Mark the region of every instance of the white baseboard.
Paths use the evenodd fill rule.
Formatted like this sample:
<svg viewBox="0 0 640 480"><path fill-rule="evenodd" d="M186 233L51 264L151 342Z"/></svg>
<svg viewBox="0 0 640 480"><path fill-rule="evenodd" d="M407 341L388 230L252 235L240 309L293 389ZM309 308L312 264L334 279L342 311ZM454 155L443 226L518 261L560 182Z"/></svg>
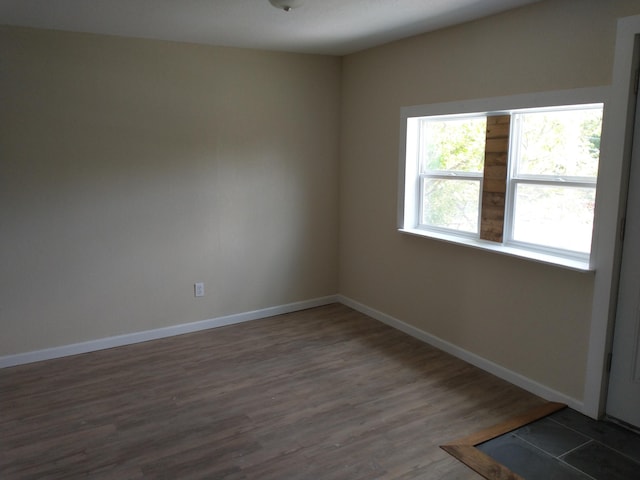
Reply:
<svg viewBox="0 0 640 480"><path fill-rule="evenodd" d="M563 403L576 410L582 412L584 408L583 402L556 391L522 375L499 365L464 349L410 325L382 312L376 310L342 295L338 295L338 301L343 304L422 341L456 357L461 359L506 381L549 401Z"/></svg>
<svg viewBox="0 0 640 480"><path fill-rule="evenodd" d="M11 355L0 357L0 368L4 368L24 364L106 349L199 331L234 324L255 320L325 305L338 302L338 296L329 296L277 306L205 320L177 325L156 329L115 336L57 347Z"/></svg>
<svg viewBox="0 0 640 480"><path fill-rule="evenodd" d="M454 356L545 399L563 403L574 409L582 412L584 408L583 402L565 395L522 375L508 369L388 315L342 295L332 295L268 308L151 330L116 336L40 350L0 357L0 368L3 368L100 350L168 337L255 320L339 302Z"/></svg>

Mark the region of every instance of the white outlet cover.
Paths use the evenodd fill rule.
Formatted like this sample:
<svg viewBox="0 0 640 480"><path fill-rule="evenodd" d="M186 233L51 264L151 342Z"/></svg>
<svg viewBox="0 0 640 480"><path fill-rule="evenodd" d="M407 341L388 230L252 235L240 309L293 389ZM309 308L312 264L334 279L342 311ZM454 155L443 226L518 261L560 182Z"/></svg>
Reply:
<svg viewBox="0 0 640 480"><path fill-rule="evenodd" d="M203 297L205 294L204 283L202 282L198 282L194 284L194 293L195 297Z"/></svg>

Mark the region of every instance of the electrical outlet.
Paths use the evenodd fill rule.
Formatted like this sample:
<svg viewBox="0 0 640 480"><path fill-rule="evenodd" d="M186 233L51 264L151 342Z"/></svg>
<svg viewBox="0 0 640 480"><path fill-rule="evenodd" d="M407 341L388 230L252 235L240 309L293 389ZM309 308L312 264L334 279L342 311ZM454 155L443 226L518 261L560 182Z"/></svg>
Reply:
<svg viewBox="0 0 640 480"><path fill-rule="evenodd" d="M194 293L195 297L202 297L205 295L205 291L204 284L203 282L198 282L194 284Z"/></svg>

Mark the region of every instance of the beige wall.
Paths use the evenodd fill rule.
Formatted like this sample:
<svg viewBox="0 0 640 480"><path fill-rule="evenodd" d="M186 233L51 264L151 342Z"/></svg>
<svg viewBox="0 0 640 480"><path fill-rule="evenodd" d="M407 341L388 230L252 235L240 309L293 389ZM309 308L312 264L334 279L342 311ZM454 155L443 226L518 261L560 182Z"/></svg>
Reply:
<svg viewBox="0 0 640 480"><path fill-rule="evenodd" d="M383 46L346 57L343 64L340 193L340 293L576 399L582 401L593 289L593 276L422 238L411 237L397 232L397 191L400 107L411 105L611 84L616 18L640 13L638 1L552 0L490 18Z"/></svg>
<svg viewBox="0 0 640 480"><path fill-rule="evenodd" d="M610 84L616 18L640 13L636 0L548 0L508 13L340 58L273 53L111 37L0 28L0 356L259 309L339 292L578 400L582 399L594 276L397 233L396 228L399 114L401 106ZM205 281L208 296L194 300L192 286L195 281Z"/></svg>
<svg viewBox="0 0 640 480"><path fill-rule="evenodd" d="M253 310L337 293L338 165L340 58L274 53L112 37L5 28L0 30L0 356ZM193 299L193 282L206 282L206 298Z"/></svg>

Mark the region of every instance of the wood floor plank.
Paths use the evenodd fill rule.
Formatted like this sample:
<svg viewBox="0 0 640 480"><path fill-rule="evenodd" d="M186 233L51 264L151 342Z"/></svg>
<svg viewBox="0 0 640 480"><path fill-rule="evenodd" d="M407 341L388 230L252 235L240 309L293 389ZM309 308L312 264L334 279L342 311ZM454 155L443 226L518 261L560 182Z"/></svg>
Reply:
<svg viewBox="0 0 640 480"><path fill-rule="evenodd" d="M511 418L506 421L452 442L450 444L461 445L469 445L473 446L509 432L540 419L562 409L567 408L565 404L554 402L549 402L517 415Z"/></svg>
<svg viewBox="0 0 640 480"><path fill-rule="evenodd" d="M465 458L464 463L468 465L474 470L481 474L485 478L493 480L526 480L516 474L504 466L498 463L479 450L470 445L447 445L442 447L446 451L456 458Z"/></svg>
<svg viewBox="0 0 640 480"><path fill-rule="evenodd" d="M351 309L335 304L262 320L138 344L0 370L0 476L4 479L44 478L59 479L163 478L268 479L409 479L428 478L468 480L479 477L438 447L454 438L464 437L546 402L537 397Z"/></svg>
<svg viewBox="0 0 640 480"><path fill-rule="evenodd" d="M467 436L440 447L488 480L525 480L475 447L482 443L531 423L566 407L566 405L555 402L548 403L540 405L500 423Z"/></svg>

